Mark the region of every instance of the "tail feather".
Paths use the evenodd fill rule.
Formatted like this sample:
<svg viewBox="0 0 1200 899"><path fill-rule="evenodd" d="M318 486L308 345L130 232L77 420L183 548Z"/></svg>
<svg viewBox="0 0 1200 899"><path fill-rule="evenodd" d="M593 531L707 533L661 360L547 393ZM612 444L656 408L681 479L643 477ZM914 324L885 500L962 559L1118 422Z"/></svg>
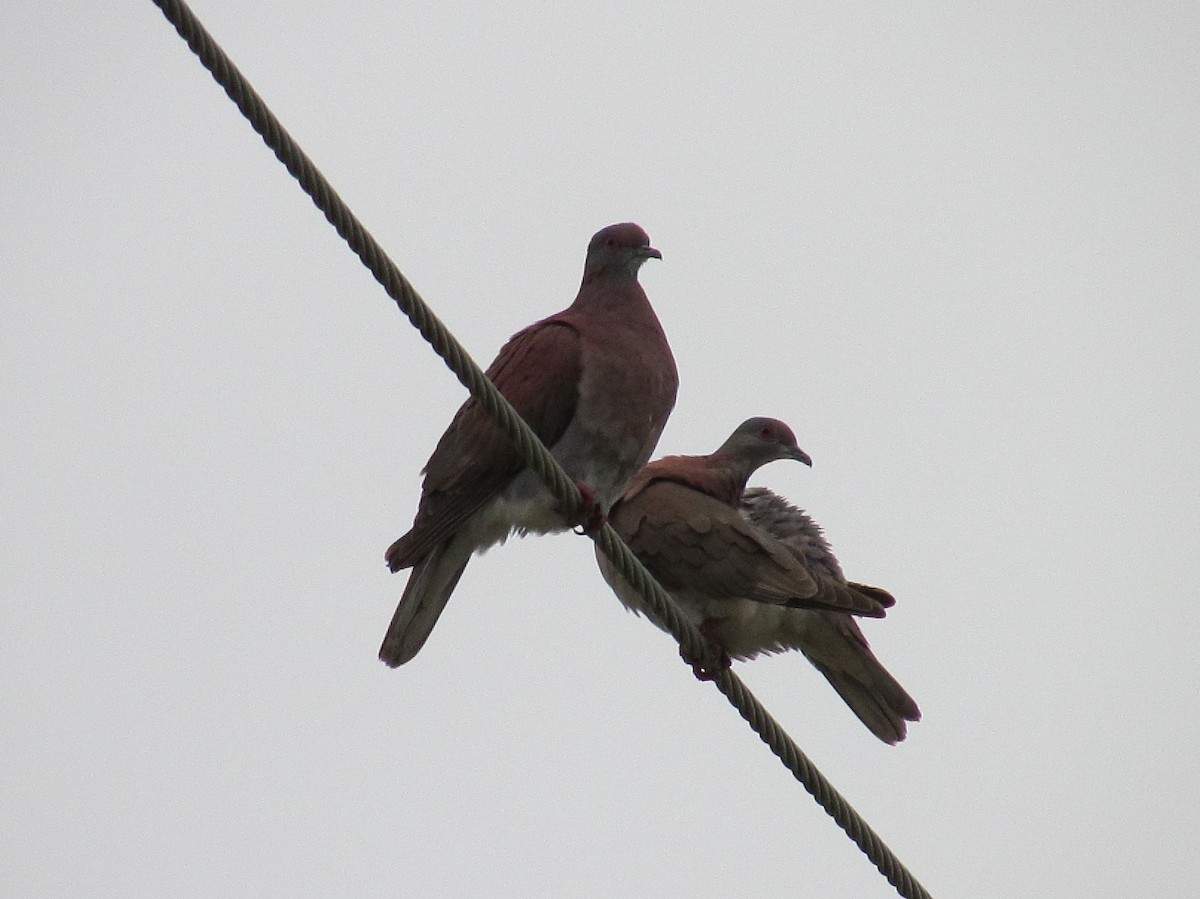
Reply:
<svg viewBox="0 0 1200 899"><path fill-rule="evenodd" d="M415 564L379 651L379 658L390 667L397 667L411 660L420 650L428 638L471 557L471 548L459 546L457 541L452 538L435 548Z"/></svg>
<svg viewBox="0 0 1200 899"><path fill-rule="evenodd" d="M904 740L907 734L907 721L920 721L921 713L915 701L877 659L855 621L844 615L823 615L819 626L810 621L807 639L800 644L801 651L821 673L865 726L883 742L894 744Z"/></svg>
<svg viewBox="0 0 1200 899"><path fill-rule="evenodd" d="M907 721L919 721L920 713L915 703L893 678L879 665L878 672L880 676L871 683L865 683L842 671L836 670L814 661L814 665L825 677L863 724L878 738L889 745L903 741L907 734Z"/></svg>

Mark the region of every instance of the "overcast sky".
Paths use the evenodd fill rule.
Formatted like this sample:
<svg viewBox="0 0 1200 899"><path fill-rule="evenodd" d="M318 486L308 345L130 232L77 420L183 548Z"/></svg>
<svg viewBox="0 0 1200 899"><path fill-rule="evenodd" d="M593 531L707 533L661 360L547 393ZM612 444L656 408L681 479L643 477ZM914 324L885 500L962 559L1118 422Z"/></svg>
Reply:
<svg viewBox="0 0 1200 899"><path fill-rule="evenodd" d="M1195 4L511 4L195 1L196 12L438 313L485 366L513 331L571 302L590 234L612 221L638 221L663 253L641 276L676 353L682 389L658 453L708 453L751 414L787 420L816 465L772 464L755 477L813 513L851 577L890 589L897 607L864 627L877 653L925 713L898 748L878 743L798 653L736 666L751 688L936 897L1189 895L1200 876L1196 589L1200 574L1200 165ZM466 393L408 325L148 0L89 4L7 4L0 13L0 304L0 717L0 892L7 896L889 896L895 893L710 686L696 682L668 637L623 611L595 570L590 541L569 535L515 541L473 561L423 653L395 672L375 657L406 575L389 575L382 552L412 521L424 461Z"/></svg>

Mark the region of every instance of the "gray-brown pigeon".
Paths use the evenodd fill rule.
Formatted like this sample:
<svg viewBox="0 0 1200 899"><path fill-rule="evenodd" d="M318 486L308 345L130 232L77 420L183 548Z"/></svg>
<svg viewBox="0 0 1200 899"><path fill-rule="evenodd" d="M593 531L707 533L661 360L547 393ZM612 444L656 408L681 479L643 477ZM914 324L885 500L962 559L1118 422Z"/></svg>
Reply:
<svg viewBox="0 0 1200 899"><path fill-rule="evenodd" d="M697 626L719 647L738 658L744 654L738 627L761 615L776 617L783 608L820 608L879 618L894 601L885 591L848 584L815 573L785 545L744 518L739 511L740 498L750 475L765 463L785 458L812 464L786 424L770 418L753 418L743 423L716 452L707 456L668 456L649 464L637 474L609 515L609 523ZM646 612L642 597L634 593L597 548L601 571L625 605L636 612Z"/></svg>
<svg viewBox="0 0 1200 899"><path fill-rule="evenodd" d="M423 646L473 553L504 541L511 534L559 532L577 524L596 528L629 479L648 461L673 407L679 382L674 360L660 324L637 278L640 266L649 258L662 258L641 227L628 222L603 228L589 242L581 287L571 306L518 332L503 347L486 374L550 450L585 495L585 511L569 520L556 500L483 408L470 399L460 408L426 464L421 499L412 528L385 552L391 571L414 568L378 654L392 668L411 660Z"/></svg>
<svg viewBox="0 0 1200 899"><path fill-rule="evenodd" d="M892 744L905 740L908 721L919 721L921 712L913 699L875 657L857 622L851 616L827 611L795 609L781 616L777 626L759 641L747 640L740 647L747 658L759 652L774 652L798 648L825 677L861 721L882 741ZM741 510L750 522L784 543L816 573L841 582L847 581L820 528L810 516L767 488L747 488L741 498Z"/></svg>
<svg viewBox="0 0 1200 899"><path fill-rule="evenodd" d="M691 620L727 657L742 659L800 647L877 737L892 744L905 737L905 721L920 717L916 705L876 661L851 615L881 617L895 599L879 588L847 582L814 522L770 493L782 506L767 502L763 491L744 491L747 480L756 469L774 460L791 459L811 464L787 426L775 419L748 419L712 456L672 456L652 462L637 475L611 513L609 521ZM648 613L643 600L616 573L599 552L600 569L623 603L634 612ZM698 677L715 675L693 661Z"/></svg>

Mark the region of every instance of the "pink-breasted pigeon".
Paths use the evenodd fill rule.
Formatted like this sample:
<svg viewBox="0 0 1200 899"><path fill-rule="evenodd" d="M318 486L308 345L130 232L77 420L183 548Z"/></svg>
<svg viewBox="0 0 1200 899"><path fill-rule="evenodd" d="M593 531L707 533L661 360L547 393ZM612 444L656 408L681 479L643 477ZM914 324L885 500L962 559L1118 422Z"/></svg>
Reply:
<svg viewBox="0 0 1200 899"><path fill-rule="evenodd" d="M638 280L638 269L648 258L662 258L640 226L628 222L603 228L589 242L581 287L571 306L518 332L503 347L486 374L532 428L584 494L585 511L569 520L557 501L482 407L470 399L460 408L426 464L420 502L412 528L385 552L391 570L413 569L380 650L380 659L393 668L410 660L423 646L473 553L502 542L511 534L558 532L578 524L596 528L627 482L651 456L674 403L678 384L675 362L660 324Z"/></svg>

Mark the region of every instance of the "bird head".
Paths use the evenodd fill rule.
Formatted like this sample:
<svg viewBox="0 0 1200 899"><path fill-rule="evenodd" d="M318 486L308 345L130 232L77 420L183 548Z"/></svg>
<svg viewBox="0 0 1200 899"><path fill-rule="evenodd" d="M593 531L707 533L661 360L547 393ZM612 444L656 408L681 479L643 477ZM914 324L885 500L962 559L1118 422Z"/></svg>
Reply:
<svg viewBox="0 0 1200 899"><path fill-rule="evenodd" d="M603 228L592 237L588 247L584 275L584 281L602 275L609 276L635 278L641 265L649 258L662 259L661 253L650 245L649 237L641 227L633 223L620 223Z"/></svg>
<svg viewBox="0 0 1200 899"><path fill-rule="evenodd" d="M745 464L749 472L773 461L789 459L801 462L811 467L812 461L808 454L798 447L794 433L789 426L779 420L763 417L754 417L742 423L716 452L732 456Z"/></svg>

